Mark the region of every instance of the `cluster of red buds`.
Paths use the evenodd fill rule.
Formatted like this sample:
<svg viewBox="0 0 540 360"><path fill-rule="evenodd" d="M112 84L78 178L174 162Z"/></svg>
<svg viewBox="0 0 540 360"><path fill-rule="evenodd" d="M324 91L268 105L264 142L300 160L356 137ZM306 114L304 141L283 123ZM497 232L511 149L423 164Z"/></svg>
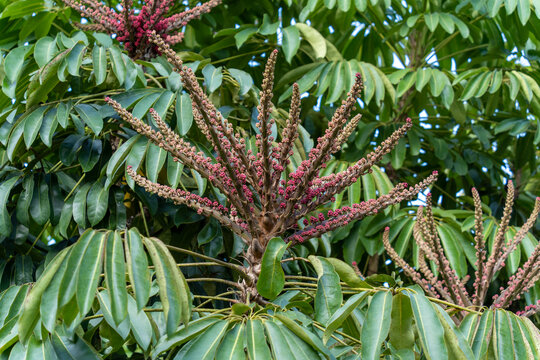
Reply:
<svg viewBox="0 0 540 360"><path fill-rule="evenodd" d="M381 194L378 198L333 210L317 211L356 181L359 177L370 172L373 165L393 149L399 140L412 125L410 119L372 152L344 171L326 176L318 175L333 153L337 152L357 125L360 115L348 121L362 87L361 77L357 75L353 87L329 123L328 129L309 153L307 158L295 170L288 159L293 155L293 144L298 137L298 126L300 122L300 97L298 85L294 85L290 114L279 140L271 137L271 128L275 120L271 117L274 75L277 51L270 52L264 74L258 109L258 128L260 132L256 137L256 150L247 149L245 139L235 132L231 123L216 109L199 84L192 70L184 66L173 50L155 32L150 34L150 39L166 57L180 75L185 89L191 97L195 122L210 144L215 154L215 159L206 156L168 127L155 111L150 111L158 130L138 119L111 98L106 99L116 112L137 131L171 154L175 160L196 171L228 199L226 204L153 183L129 169L128 173L137 183L148 191L196 209L200 213L214 217L241 237L248 247L246 258L251 265L259 263L269 240L274 237L282 236L287 242L299 243L333 230L348 223L376 213L389 206L414 197L436 180L436 172L413 187L401 182L387 194Z"/></svg>
<svg viewBox="0 0 540 360"><path fill-rule="evenodd" d="M133 9L133 0L121 0L121 10L118 12L108 7L98 0L63 0L65 4L79 12L84 17L94 21L90 24L77 24L78 27L84 30L98 31L116 35L116 39L124 44L126 50L131 58L147 60L159 55L159 51L148 39L149 32L154 31L170 46L182 41L184 34L178 30L187 25L189 21L198 18L203 14L210 12L212 8L220 4L222 0L211 0L205 3L169 17L165 17L173 4L175 0L149 0L145 2L141 9Z"/></svg>
<svg viewBox="0 0 540 360"><path fill-rule="evenodd" d="M503 268L508 257L516 248L534 225L540 212L540 197L536 198L535 206L529 218L512 239L505 241L514 201L514 186L510 180L503 213L489 256L484 237L482 206L480 197L476 189L472 188L475 210L475 223L474 230L475 234L476 264L475 278L470 294L465 287L469 279L467 275L463 280L458 277L447 258L440 240L437 234L436 224L433 216L430 193L427 197L426 214L423 214L423 207L419 207L417 214L417 220L413 229L413 236L419 247L418 269L415 269L404 261L393 248L389 241L389 228L384 229L383 242L387 252L397 266L402 268L405 274L418 284L430 295L453 303L462 306L479 308L485 305L488 290L497 272ZM540 245L538 245L523 266L519 268L515 274L511 276L506 287L501 287L499 294L493 296L492 308L507 308L540 279ZM540 311L540 305L531 305L522 313L528 316ZM425 258L433 262L440 273L440 278L434 274L426 263Z"/></svg>

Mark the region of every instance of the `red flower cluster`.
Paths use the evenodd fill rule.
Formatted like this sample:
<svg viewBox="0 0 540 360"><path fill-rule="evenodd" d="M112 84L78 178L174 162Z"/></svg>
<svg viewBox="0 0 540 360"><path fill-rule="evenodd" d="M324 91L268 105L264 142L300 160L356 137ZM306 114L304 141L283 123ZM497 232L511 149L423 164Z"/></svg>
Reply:
<svg viewBox="0 0 540 360"><path fill-rule="evenodd" d="M535 206L530 216L525 223L510 241L504 242L511 215L514 198L514 186L510 180L503 214L489 256L484 237L482 206L479 194L474 187L472 190L475 208L476 273L472 292L468 293L465 285L468 280L468 276L460 279L450 265L438 236L431 206L431 195L427 196L426 214L423 213L423 206L418 209L416 224L413 229L413 235L419 247L419 262L418 271L414 269L402 259L392 247L389 241L389 228L384 229L383 242L388 254L400 268L431 296L444 299L458 305L478 308L485 305L488 289L494 278L496 273L504 267L506 259L512 253L534 225L540 212L540 197L536 198ZM522 293L531 288L540 278L540 245L538 245L525 263L509 280L506 288L500 287L500 294L493 297L493 308L508 308L514 300L519 299ZM540 310L540 306L533 305L526 308L522 314L531 315ZM440 278L434 274L426 263L425 258L433 262L439 271Z"/></svg>
<svg viewBox="0 0 540 360"><path fill-rule="evenodd" d="M178 161L198 172L227 198L227 203L222 206L213 200L193 196L189 193L153 183L131 170L127 171L140 186L165 198L187 205L208 216L214 217L241 237L248 247L246 258L252 265L260 264L260 260L268 242L272 237L283 236L286 241L296 243L318 236L358 219L374 214L389 206L411 198L435 181L437 174L433 174L418 184L410 187L405 183L399 184L387 194L356 204L331 211L319 212L320 206L332 201L334 196L343 191L361 176L370 172L373 165L393 149L399 140L413 124L409 120L371 153L344 171L324 177L318 175L333 153L337 152L358 124L360 114L347 121L363 86L359 74L347 97L335 113L326 132L297 169L290 168L289 160L293 153L293 142L297 140L300 110L300 96L298 86L294 85L290 114L279 141L271 136L271 128L274 122L271 116L273 76L277 50L270 54L266 65L258 109L258 127L261 133L256 136L256 150L247 150L246 140L233 130L232 124L216 109L199 84L192 70L184 66L173 50L155 32L150 35L150 40L154 42L180 75L185 89L191 97L195 122L215 151L215 161L206 156L168 127L153 110L152 116L159 130L154 129L135 117L112 99L106 100L123 119L132 125L134 129L171 154Z"/></svg>
<svg viewBox="0 0 540 360"><path fill-rule="evenodd" d="M199 17L221 3L221 0L211 0L203 4L174 15L165 18L174 0L148 0L140 10L133 9L133 0L122 0L122 10L118 13L96 0L63 0L65 4L76 10L83 16L92 20L93 24L77 24L81 29L105 32L109 34L116 34L118 40L124 44L126 50L133 59L149 59L159 55L157 47L147 40L149 32L154 31L170 46L182 41L184 34L178 31L190 21Z"/></svg>

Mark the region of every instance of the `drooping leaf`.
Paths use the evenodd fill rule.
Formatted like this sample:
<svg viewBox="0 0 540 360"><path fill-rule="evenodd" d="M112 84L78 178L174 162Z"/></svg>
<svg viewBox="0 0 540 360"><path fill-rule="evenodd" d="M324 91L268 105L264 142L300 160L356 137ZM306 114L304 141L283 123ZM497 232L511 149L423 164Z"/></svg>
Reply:
<svg viewBox="0 0 540 360"><path fill-rule="evenodd" d="M179 134L183 136L187 134L190 129L192 125L193 119L193 111L190 97L188 93L184 93L180 95L182 96L177 96L176 103L177 128Z"/></svg>
<svg viewBox="0 0 540 360"><path fill-rule="evenodd" d="M107 233L98 233L89 244L81 263L81 268L84 270L79 272L76 284L76 293L77 303L81 313L84 314L88 313L93 302L102 271L103 265L103 255L107 237Z"/></svg>
<svg viewBox="0 0 540 360"><path fill-rule="evenodd" d="M257 282L257 291L263 296L269 299L273 299L277 297L284 287L285 281L285 275L281 264L281 260L288 245L281 238L275 237L269 241L261 262L261 270L259 278Z"/></svg>
<svg viewBox="0 0 540 360"><path fill-rule="evenodd" d="M323 324L327 324L329 320L332 316L341 306L343 299L341 288L339 281L339 277L331 263L324 258L318 257L321 265L321 272L318 279L317 285L317 289L315 297L315 319Z"/></svg>
<svg viewBox="0 0 540 360"><path fill-rule="evenodd" d="M444 337L444 330L435 310L427 298L423 295L419 294L409 293L409 296L419 337L426 356L429 359L449 359Z"/></svg>
<svg viewBox="0 0 540 360"><path fill-rule="evenodd" d="M413 348L415 335L413 325L412 327L413 315L409 297L401 293L394 295L392 302L391 321L389 332L389 339L391 344L397 349L409 349Z"/></svg>
<svg viewBox="0 0 540 360"><path fill-rule="evenodd" d="M140 235L136 228L133 228L125 232L125 247L126 261L129 279L132 286L136 301L138 310L141 310L146 304L148 300L150 292L150 276L148 268L148 262L147 258Z"/></svg>
<svg viewBox="0 0 540 360"><path fill-rule="evenodd" d="M361 353L362 359L378 359L381 351L381 345L388 335L390 327L392 307L392 294L387 291L378 291L373 297L370 304L362 330L361 335L362 349Z"/></svg>
<svg viewBox="0 0 540 360"><path fill-rule="evenodd" d="M302 23L296 23L295 25L298 29L305 40L309 42L314 52L316 58L324 58L326 55L326 43L324 38L317 30L312 27Z"/></svg>
<svg viewBox="0 0 540 360"><path fill-rule="evenodd" d="M117 232L109 232L107 240L104 266L105 272L105 284L110 295L111 309L111 313L114 320L117 325L124 321L127 315L127 296L125 277L125 264L122 240L120 236Z"/></svg>
<svg viewBox="0 0 540 360"><path fill-rule="evenodd" d="M9 196L11 190L16 183L20 177L16 176L4 181L0 185L0 207L1 211L0 222L0 235L8 237L11 232L12 225L11 220L7 208L7 203Z"/></svg>
<svg viewBox="0 0 540 360"><path fill-rule="evenodd" d="M284 28L283 29L283 41L282 46L283 50L286 60L290 63L293 57L298 50L300 43L300 37L299 30L294 26L289 26Z"/></svg>
<svg viewBox="0 0 540 360"><path fill-rule="evenodd" d="M155 238L144 238L143 241L149 253L156 271L156 278L159 288L159 292L165 315L167 326L167 334L171 335L176 331L181 321L186 325L189 321L191 313L189 295L189 288L183 275L178 269L174 260L162 242Z"/></svg>
<svg viewBox="0 0 540 360"><path fill-rule="evenodd" d="M246 326L247 350L248 355L250 359L255 360L268 360L272 359L271 355L270 350L266 342L266 337L262 334L264 334L264 329L261 320L254 319L252 320L248 320Z"/></svg>
<svg viewBox="0 0 540 360"><path fill-rule="evenodd" d="M347 318L359 305L369 294L368 292L362 292L352 296L346 301L344 305L337 310L328 321L324 334L323 338L323 342L326 343L334 331L338 329L343 323Z"/></svg>
<svg viewBox="0 0 540 360"><path fill-rule="evenodd" d="M221 85L223 77L221 66L217 68L210 64L209 64L202 70L205 80L205 82L209 92L211 93L218 89Z"/></svg>
<svg viewBox="0 0 540 360"><path fill-rule="evenodd" d="M25 300L24 306L20 317L18 321L18 325L19 339L22 343L26 343L30 337L34 328L38 321L39 317L41 297L62 263L69 252L65 249L57 255L45 270L30 292Z"/></svg>

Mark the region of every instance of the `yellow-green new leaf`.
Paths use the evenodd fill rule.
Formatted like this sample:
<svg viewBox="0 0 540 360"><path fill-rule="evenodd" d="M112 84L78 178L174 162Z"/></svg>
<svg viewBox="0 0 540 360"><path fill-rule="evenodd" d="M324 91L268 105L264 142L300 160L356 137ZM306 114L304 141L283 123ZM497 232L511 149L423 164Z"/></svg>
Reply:
<svg viewBox="0 0 540 360"><path fill-rule="evenodd" d="M317 59L326 57L326 45L325 38L314 28L303 23L296 23L295 25L298 29L305 40L309 42L309 43L313 49L315 56Z"/></svg>

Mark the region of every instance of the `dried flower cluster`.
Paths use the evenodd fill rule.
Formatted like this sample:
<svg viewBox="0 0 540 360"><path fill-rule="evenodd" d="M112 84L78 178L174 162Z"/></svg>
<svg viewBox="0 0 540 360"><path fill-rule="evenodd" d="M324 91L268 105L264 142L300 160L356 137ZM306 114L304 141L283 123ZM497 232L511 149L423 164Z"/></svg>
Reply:
<svg viewBox="0 0 540 360"><path fill-rule="evenodd" d="M180 13L165 17L175 0L147 0L140 10L133 9L133 0L121 0L121 11L117 12L96 0L63 0L65 4L76 10L83 16L92 20L93 24L77 24L78 27L84 30L100 31L116 35L117 40L123 43L130 57L136 59L150 59L160 54L157 49L148 39L149 32L154 31L170 46L182 41L184 34L178 31L190 21L199 17L221 3L221 0L212 0Z"/></svg>
<svg viewBox="0 0 540 360"><path fill-rule="evenodd" d="M536 199L534 208L529 218L512 239L506 242L505 238L511 215L514 198L514 189L512 181L509 181L504 210L489 256L484 236L481 202L480 197L476 189L472 189L475 208L475 227L476 269L474 283L471 293L467 292L466 285L468 278L460 279L450 265L438 236L431 206L431 195L427 195L427 203L425 216L422 207L418 208L416 224L413 229L413 237L420 248L418 270L414 269L401 258L391 246L389 240L389 228L384 229L383 242L388 254L403 271L432 296L439 297L458 305L480 307L484 305L489 287L496 273L505 266L505 262L508 257L517 247L535 223L540 211L540 197ZM524 292L533 286L540 278L540 245L538 245L527 261L509 280L506 288L500 288L500 293L494 296L492 307L497 308L506 308ZM540 310L540 304L528 306L522 314L531 315ZM425 260L426 258L434 263L440 274L440 278L431 271Z"/></svg>
<svg viewBox="0 0 540 360"><path fill-rule="evenodd" d="M205 155L169 128L154 110L150 112L158 130L136 118L112 99L106 99L116 112L137 131L174 156L175 160L196 171L207 180L227 198L227 204L151 182L131 169L127 170L135 182L149 191L180 204L184 204L207 216L212 216L241 237L248 247L245 257L251 266L255 281L259 271L258 267L267 244L272 237L283 236L287 242L300 243L310 238L319 236L355 220L374 214L387 207L413 197L436 180L436 172L415 186L409 187L403 183L378 198L334 210L317 212L321 205L333 201L333 197L344 190L364 174L368 173L373 165L393 149L398 141L412 125L410 119L371 153L346 170L332 175L321 177L319 173L333 153L337 152L357 125L360 115L348 121L349 116L355 109L355 102L362 88L362 83L359 74L347 97L335 113L324 135L318 139L317 144L309 153L308 157L295 170L290 166L289 159L293 153L293 142L297 139L300 111L300 96L298 86L294 85L289 118L279 141L271 136L271 128L275 120L271 118L273 77L277 51L270 53L266 66L258 110L258 127L261 131L256 137L256 151L247 150L246 140L234 132L232 124L215 108L199 84L192 70L184 66L180 60L163 39L154 33L149 36L181 76L184 88L190 95L196 124L212 146L215 153L215 160Z"/></svg>

